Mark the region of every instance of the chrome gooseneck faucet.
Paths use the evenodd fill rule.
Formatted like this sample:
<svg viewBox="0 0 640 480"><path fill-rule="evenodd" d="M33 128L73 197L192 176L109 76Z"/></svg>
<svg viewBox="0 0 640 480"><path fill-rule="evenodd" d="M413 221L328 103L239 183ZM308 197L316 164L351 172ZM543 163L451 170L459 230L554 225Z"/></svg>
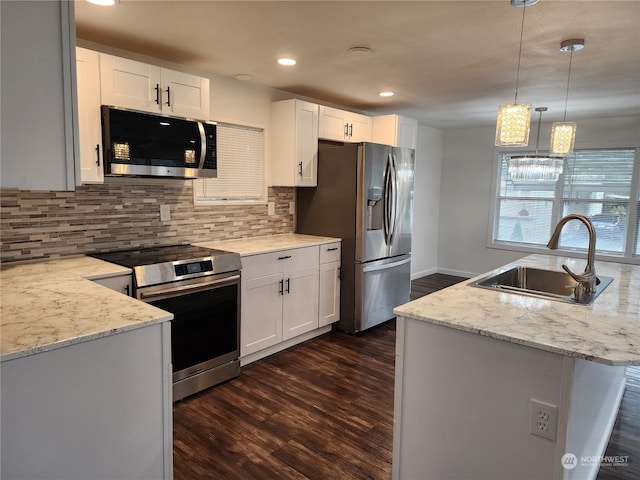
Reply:
<svg viewBox="0 0 640 480"><path fill-rule="evenodd" d="M589 233L589 243L587 260L587 264L583 273L577 274L571 271L564 263L561 267L578 283L575 287L575 295L576 301L581 301L584 296L595 293L595 288L600 282L596 275L594 263L595 257L596 231L588 218L582 215L576 214L569 214L561 219L556 226L554 231L547 245L548 249L557 249L560 235L562 229L567 222L571 220L578 220L585 224Z"/></svg>

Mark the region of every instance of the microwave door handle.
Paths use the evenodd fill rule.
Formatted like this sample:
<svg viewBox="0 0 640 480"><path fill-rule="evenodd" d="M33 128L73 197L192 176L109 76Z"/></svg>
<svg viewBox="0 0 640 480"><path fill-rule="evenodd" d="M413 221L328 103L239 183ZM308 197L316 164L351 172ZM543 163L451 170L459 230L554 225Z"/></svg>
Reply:
<svg viewBox="0 0 640 480"><path fill-rule="evenodd" d="M206 137L204 127L202 122L197 122L199 132L200 136L201 146L201 150L200 159L198 168L203 170L206 157L206 153L207 147Z"/></svg>

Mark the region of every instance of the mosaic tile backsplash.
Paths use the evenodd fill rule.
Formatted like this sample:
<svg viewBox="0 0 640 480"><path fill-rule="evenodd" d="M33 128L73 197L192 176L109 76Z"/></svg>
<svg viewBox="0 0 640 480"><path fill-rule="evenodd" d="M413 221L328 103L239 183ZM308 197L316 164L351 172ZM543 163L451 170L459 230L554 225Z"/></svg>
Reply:
<svg viewBox="0 0 640 480"><path fill-rule="evenodd" d="M293 216L289 212L289 202L294 201L294 189L286 187L271 187L268 192L269 201L275 202L275 215L268 215L267 205L252 205L194 206L191 182L181 182L175 185L167 184L146 184L142 185L120 184L84 185L71 192L0 190L1 209L0 214L0 257L2 262L49 258L145 246L198 242L286 233L293 232ZM170 222L160 221L160 205L170 205Z"/></svg>

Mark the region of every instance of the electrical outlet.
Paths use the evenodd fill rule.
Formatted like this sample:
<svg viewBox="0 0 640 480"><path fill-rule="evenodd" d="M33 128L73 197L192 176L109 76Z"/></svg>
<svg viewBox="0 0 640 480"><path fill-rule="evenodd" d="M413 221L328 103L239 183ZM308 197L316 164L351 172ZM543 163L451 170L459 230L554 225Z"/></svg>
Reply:
<svg viewBox="0 0 640 480"><path fill-rule="evenodd" d="M289 203L289 214L294 215L295 215L295 203L296 202L292 201L290 202Z"/></svg>
<svg viewBox="0 0 640 480"><path fill-rule="evenodd" d="M275 202L268 202L268 215L275 215Z"/></svg>
<svg viewBox="0 0 640 480"><path fill-rule="evenodd" d="M163 222L169 222L171 217L170 212L170 205L160 205L160 220Z"/></svg>
<svg viewBox="0 0 640 480"><path fill-rule="evenodd" d="M558 412L558 407L555 405L543 402L535 399L531 399L530 418L530 433L550 440L555 441L556 437Z"/></svg>

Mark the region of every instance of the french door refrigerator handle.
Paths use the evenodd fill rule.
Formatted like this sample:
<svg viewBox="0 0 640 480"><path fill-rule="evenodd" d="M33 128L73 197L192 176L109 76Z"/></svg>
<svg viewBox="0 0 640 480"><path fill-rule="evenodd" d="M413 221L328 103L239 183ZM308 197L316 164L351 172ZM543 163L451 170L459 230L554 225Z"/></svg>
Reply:
<svg viewBox="0 0 640 480"><path fill-rule="evenodd" d="M390 191L392 190L391 179L392 178L391 171L391 155L389 154L385 165L384 178L383 201L383 233L386 245L389 245L391 239L390 235L391 221L391 204Z"/></svg>
<svg viewBox="0 0 640 480"><path fill-rule="evenodd" d="M390 154L391 173L392 195L390 218L389 245L391 245L395 242L398 211L398 193L397 188L398 182L396 165L397 161L395 154Z"/></svg>
<svg viewBox="0 0 640 480"><path fill-rule="evenodd" d="M411 258L406 258L406 259L395 262L385 264L369 266L363 268L363 273L367 273L370 272L383 270L396 267L407 264L411 261Z"/></svg>

